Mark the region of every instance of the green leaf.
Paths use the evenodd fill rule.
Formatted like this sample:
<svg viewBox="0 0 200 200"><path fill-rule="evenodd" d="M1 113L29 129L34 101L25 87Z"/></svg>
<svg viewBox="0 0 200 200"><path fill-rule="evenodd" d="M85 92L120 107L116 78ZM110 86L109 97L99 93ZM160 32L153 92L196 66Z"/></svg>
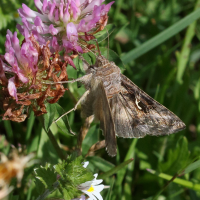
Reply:
<svg viewBox="0 0 200 200"><path fill-rule="evenodd" d="M70 127L68 117L67 115L64 115L61 119L56 122L56 124L61 131L65 134L71 135L75 135L75 132L74 134ZM56 113L58 114L58 118L59 117L66 113L66 112L60 105L56 103L55 105L56 111Z"/></svg>
<svg viewBox="0 0 200 200"><path fill-rule="evenodd" d="M107 59L110 61L112 61L122 70L126 69L124 67L124 65L122 61L118 55L117 53L110 49L104 47L100 47L101 54Z"/></svg>
<svg viewBox="0 0 200 200"><path fill-rule="evenodd" d="M188 168L187 166L183 172L185 174L189 173L194 170L200 167L200 160L196 161L188 166Z"/></svg>
<svg viewBox="0 0 200 200"><path fill-rule="evenodd" d="M134 160L132 159L130 159L113 168L105 173L100 175L98 178L101 179L105 179L105 178L110 176L114 174L119 171L119 170L123 168L131 162Z"/></svg>
<svg viewBox="0 0 200 200"><path fill-rule="evenodd" d="M114 168L116 166L111 163L107 161L100 157L94 156L91 157L88 157L87 160L91 163L89 164L93 164L95 166L95 170L96 168L104 172L106 172Z"/></svg>
<svg viewBox="0 0 200 200"><path fill-rule="evenodd" d="M161 44L168 39L172 37L184 29L189 25L200 17L200 9L196 9L198 10L194 11L190 14L165 30L149 40L143 44L129 52L122 57L122 61L126 64L133 60L134 60L152 49Z"/></svg>
<svg viewBox="0 0 200 200"><path fill-rule="evenodd" d="M116 27L114 24L110 24L106 26L106 28L105 26L103 30L95 34L94 35L98 42L99 43L106 39L106 37L107 39L109 35L112 34L113 30L114 31Z"/></svg>
<svg viewBox="0 0 200 200"><path fill-rule="evenodd" d="M89 65L93 65L91 55L90 57L89 53L84 53L83 55L82 53L83 58L87 61Z"/></svg>
<svg viewBox="0 0 200 200"><path fill-rule="evenodd" d="M44 129L45 127L46 132L48 132L50 127L52 124L54 120L56 109L55 104L48 104L50 103L46 104L46 107L47 113L43 115L44 119Z"/></svg>

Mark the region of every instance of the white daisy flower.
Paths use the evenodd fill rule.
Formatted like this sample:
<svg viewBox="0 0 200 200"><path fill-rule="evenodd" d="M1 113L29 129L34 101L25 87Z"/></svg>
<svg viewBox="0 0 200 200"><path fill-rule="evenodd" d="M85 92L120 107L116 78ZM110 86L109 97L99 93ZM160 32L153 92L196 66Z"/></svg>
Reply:
<svg viewBox="0 0 200 200"><path fill-rule="evenodd" d="M88 181L79 185L78 189L81 190L81 191L89 196L89 199L87 200L103 200L103 199L100 193L104 188L104 185L103 184L99 184L104 180L100 179L98 180L96 179L98 175L99 174L94 174L94 178L95 177L92 181Z"/></svg>

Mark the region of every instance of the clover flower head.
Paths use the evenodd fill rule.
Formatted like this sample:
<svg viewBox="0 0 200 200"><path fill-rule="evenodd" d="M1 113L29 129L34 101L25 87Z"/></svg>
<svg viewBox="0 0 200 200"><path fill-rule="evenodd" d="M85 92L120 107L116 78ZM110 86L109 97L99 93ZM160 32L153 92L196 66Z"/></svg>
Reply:
<svg viewBox="0 0 200 200"><path fill-rule="evenodd" d="M33 78L36 74L38 69L37 65L38 57L38 53L31 39L27 38L20 48L19 41L17 37L17 33L16 31L13 35L10 30L7 30L6 40L5 44L6 52L4 56L4 58L7 63L7 64L0 59L1 77L3 77L3 83L4 85L7 81L5 77L5 73L3 72L9 72L15 74L15 78L13 77L8 80L8 88L9 94L15 98L17 100L18 100L16 87L14 83L16 77L18 79L23 83L27 83L33 79Z"/></svg>
<svg viewBox="0 0 200 200"><path fill-rule="evenodd" d="M34 0L38 12L32 10L24 4L22 6L18 11L20 16L22 20L23 25L18 25L19 31L25 36L25 28L29 30L29 34L33 34L34 36L41 45L45 45L48 40L50 41L52 46L54 50L59 51L65 49L67 53L73 51L78 52L82 52L83 50L81 46L80 47L81 40L90 40L92 37L86 35L91 35L103 29L107 22L108 18L107 14L111 6L115 2L112 2L106 5L101 5L105 0L43 0L45 1L38 0Z"/></svg>
<svg viewBox="0 0 200 200"><path fill-rule="evenodd" d="M33 35L25 34L25 38L21 45L19 44L19 40L17 37L17 31L13 34L8 30L7 32L5 45L6 51L5 55L0 56L0 85L2 86L0 90L0 101L2 102L3 108L5 112L3 116L3 120L10 120L20 122L25 120L27 116L29 107L31 107L35 114L38 116L47 112L46 109L45 103L54 103L58 101L60 97L62 97L66 90L62 84L57 84L49 85L45 84L46 81L55 82L64 81L68 80L66 69L68 64L73 65L72 59L68 56L62 57L57 53L51 53L49 47L49 42L46 43L46 45L40 46ZM28 29L25 29L26 34Z"/></svg>

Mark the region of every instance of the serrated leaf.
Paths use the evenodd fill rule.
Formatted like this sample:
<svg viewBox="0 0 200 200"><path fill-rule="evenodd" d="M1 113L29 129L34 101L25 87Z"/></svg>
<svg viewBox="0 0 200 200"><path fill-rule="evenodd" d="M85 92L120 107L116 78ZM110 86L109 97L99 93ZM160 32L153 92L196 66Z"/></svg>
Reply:
<svg viewBox="0 0 200 200"><path fill-rule="evenodd" d="M59 191L63 194L65 200L70 200L81 195L81 192L77 189L79 185L88 181L90 181L94 178L93 174L83 167L83 160L82 156L76 157L75 159L72 155L72 157L67 159L67 161L63 161L63 162L58 164L54 166L55 170L61 177L58 181L59 181L60 185Z"/></svg>
<svg viewBox="0 0 200 200"><path fill-rule="evenodd" d="M65 167L67 164L67 163L68 162L64 161L61 163L56 164L58 165L54 165L54 168L57 173L62 177L60 178L64 178L66 176Z"/></svg>
<svg viewBox="0 0 200 200"><path fill-rule="evenodd" d="M125 68L123 63L119 56L118 57L117 53L110 49L104 47L100 47L101 54L107 59L110 61L112 61L122 70L126 69Z"/></svg>
<svg viewBox="0 0 200 200"><path fill-rule="evenodd" d="M37 179L41 181L45 188L46 190L47 188L51 190L52 188L53 190L53 185L57 180L57 175L54 171L52 166L49 164L48 163L45 167L41 166L40 168L35 169L36 177Z"/></svg>
<svg viewBox="0 0 200 200"><path fill-rule="evenodd" d="M43 182L38 179L35 179L36 190L39 195L44 193L45 191L45 185L42 183Z"/></svg>
<svg viewBox="0 0 200 200"><path fill-rule="evenodd" d="M57 175L54 170L52 166L50 164L46 164L46 166L39 166L41 167L34 170L36 175L35 186L36 184L36 189L40 195L37 199L38 200L44 200L48 195L52 193L56 190L58 189L59 183L57 181Z"/></svg>
<svg viewBox="0 0 200 200"><path fill-rule="evenodd" d="M53 189L52 190L48 189L47 189L40 195L39 196L36 200L43 200L47 198L45 197L47 197L52 193L56 191L58 188L59 190L59 183L57 180L52 186Z"/></svg>
<svg viewBox="0 0 200 200"><path fill-rule="evenodd" d="M54 120L56 109L55 104L46 104L46 107L47 113L43 115L44 119L44 127L46 132L48 132L50 127L52 124Z"/></svg>
<svg viewBox="0 0 200 200"><path fill-rule="evenodd" d="M75 133L73 133L71 129L69 124L68 117L66 114L65 116L64 116L59 120L56 122L56 124L61 131L66 134L71 135L75 135ZM60 116L61 116L67 112L60 106L60 105L56 103L55 105L56 111L59 117Z"/></svg>
<svg viewBox="0 0 200 200"><path fill-rule="evenodd" d="M190 153L188 150L188 142L186 138L187 137L183 137L179 139L174 149L170 149L168 155L168 160L165 162L160 164L159 166L162 172L166 172L170 174L174 174L178 172L179 174L190 162L190 158L189 160Z"/></svg>
<svg viewBox="0 0 200 200"><path fill-rule="evenodd" d="M67 174L71 181L77 186L87 181L91 181L94 178L92 173L87 170L87 169L83 167L83 160L81 156L78 157L73 161L66 166L66 168Z"/></svg>

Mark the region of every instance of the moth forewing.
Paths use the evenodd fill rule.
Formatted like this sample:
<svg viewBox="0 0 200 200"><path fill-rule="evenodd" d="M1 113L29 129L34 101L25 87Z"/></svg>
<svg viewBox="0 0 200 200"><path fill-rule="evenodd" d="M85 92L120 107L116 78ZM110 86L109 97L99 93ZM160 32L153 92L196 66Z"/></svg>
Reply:
<svg viewBox="0 0 200 200"><path fill-rule="evenodd" d="M90 93L85 100L81 102L82 108L82 116L87 117L93 114L94 114L95 118L95 120L100 121L100 127L103 131L104 136L105 138L107 151L109 155L114 156L115 156L117 151L117 147L115 135L115 129L110 108L106 94L103 84L101 80L102 79L92 79L91 82L92 88L90 89Z"/></svg>
<svg viewBox="0 0 200 200"><path fill-rule="evenodd" d="M114 112L120 113L124 113L118 117L112 116L115 124L116 134L121 137L133 137L138 138L143 137L148 134L149 135L157 135L155 136L171 134L179 131L184 129L185 125L175 114L170 111L165 107L156 101L138 87L125 76L121 74L121 82L122 90L118 97L118 104L122 105L118 107L118 111ZM128 125L128 127L123 126L124 123ZM112 109L116 110L116 108L111 107L111 112ZM112 99L111 102L112 105Z"/></svg>

